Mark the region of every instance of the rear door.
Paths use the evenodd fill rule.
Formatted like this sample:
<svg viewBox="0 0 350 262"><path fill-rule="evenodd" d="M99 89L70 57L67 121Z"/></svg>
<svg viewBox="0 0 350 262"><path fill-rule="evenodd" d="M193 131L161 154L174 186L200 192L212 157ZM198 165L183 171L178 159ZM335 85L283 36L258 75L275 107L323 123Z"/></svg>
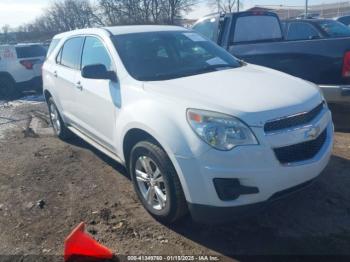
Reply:
<svg viewBox="0 0 350 262"><path fill-rule="evenodd" d="M84 37L74 37L67 40L66 41L55 59L57 64L51 69L55 83L54 85L55 89L55 95L58 97L57 102L60 103L62 112L66 122L72 124L80 122L76 115L76 107L77 83L80 72L81 53Z"/></svg>
<svg viewBox="0 0 350 262"><path fill-rule="evenodd" d="M104 80L88 79L84 78L79 74L78 79L81 89L77 91L76 102L77 115L79 127L82 131L101 144L114 152L113 141L116 130L116 117L119 111L121 104L120 97L120 88L119 83L109 80ZM110 54L102 39L94 36L87 36L84 44L81 64L81 68L90 65L102 64L110 71L117 71Z"/></svg>

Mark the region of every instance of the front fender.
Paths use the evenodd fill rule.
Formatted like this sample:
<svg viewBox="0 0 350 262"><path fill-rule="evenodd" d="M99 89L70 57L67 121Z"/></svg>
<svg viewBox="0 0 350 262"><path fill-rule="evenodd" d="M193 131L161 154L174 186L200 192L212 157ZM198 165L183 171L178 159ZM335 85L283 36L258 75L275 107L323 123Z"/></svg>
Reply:
<svg viewBox="0 0 350 262"><path fill-rule="evenodd" d="M132 129L140 129L148 133L156 139L167 152L168 154L184 158L193 158L205 152L210 149L208 145L201 141L195 134L187 122L186 117L186 108L173 107L170 105L164 107L160 105L154 105L158 103L154 101L147 101L141 102L139 101L124 108L117 121L117 133L121 134L117 142L118 148L123 148L123 140L127 133ZM121 154L120 155L125 159L125 155Z"/></svg>

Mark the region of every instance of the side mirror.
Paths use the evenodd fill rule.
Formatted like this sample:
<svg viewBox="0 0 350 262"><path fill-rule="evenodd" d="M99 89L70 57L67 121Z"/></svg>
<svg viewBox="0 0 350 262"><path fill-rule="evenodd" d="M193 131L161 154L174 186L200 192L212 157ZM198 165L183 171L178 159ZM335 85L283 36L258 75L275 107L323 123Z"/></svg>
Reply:
<svg viewBox="0 0 350 262"><path fill-rule="evenodd" d="M83 78L92 79L103 79L107 80L108 79L112 81L117 81L117 77L115 72L113 71L108 71L105 65L100 64L97 64L93 65L84 66L81 73Z"/></svg>

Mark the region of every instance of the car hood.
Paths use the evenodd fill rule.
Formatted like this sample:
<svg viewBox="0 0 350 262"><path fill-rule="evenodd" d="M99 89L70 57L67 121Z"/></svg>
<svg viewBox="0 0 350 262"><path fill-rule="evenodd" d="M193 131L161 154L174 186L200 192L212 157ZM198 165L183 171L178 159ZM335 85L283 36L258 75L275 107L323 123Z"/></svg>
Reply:
<svg viewBox="0 0 350 262"><path fill-rule="evenodd" d="M322 102L322 96L318 88L313 84L292 76L270 69L253 65L249 65L238 68L227 70L217 71L210 73L164 81L145 82L144 86L146 90L167 96L170 99L175 99L180 103L184 103L186 108L194 108L206 110L210 110L233 115L240 118L251 126L262 126L266 121L311 110Z"/></svg>

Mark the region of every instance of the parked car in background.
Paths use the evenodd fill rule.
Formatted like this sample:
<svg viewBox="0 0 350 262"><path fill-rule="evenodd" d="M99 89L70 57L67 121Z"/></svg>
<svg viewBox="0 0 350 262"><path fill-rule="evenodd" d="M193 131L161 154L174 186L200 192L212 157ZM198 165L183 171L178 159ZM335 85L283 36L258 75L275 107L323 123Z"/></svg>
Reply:
<svg viewBox="0 0 350 262"><path fill-rule="evenodd" d="M337 103L350 102L350 37L334 38L324 38L301 40L286 40L282 28L280 21L277 15L272 12L245 12L230 14L208 16L198 21L193 27L193 29L220 45L237 57L251 63L272 68L292 75L315 83L321 87L328 102ZM333 28L333 26L326 21L325 28ZM318 35L317 29L314 34Z"/></svg>
<svg viewBox="0 0 350 262"><path fill-rule="evenodd" d="M350 28L339 22L329 19L296 19L298 20L292 19L294 20L287 20L282 22L284 29L285 36L285 40L289 41L296 40L308 40L330 38L339 38L350 37Z"/></svg>
<svg viewBox="0 0 350 262"><path fill-rule="evenodd" d="M275 199L310 184L325 168L330 158L333 141L333 125L330 112L321 93L316 85L274 70L241 62L219 46L196 33L180 27L166 26L125 26L108 28L80 30L57 35L52 42L53 47L43 67L44 92L55 134L64 140L73 132L103 152L127 167L140 201L152 215L163 222L170 223L180 219L189 210L195 220L210 223L229 221L246 215L249 208L254 210Z"/></svg>
<svg viewBox="0 0 350 262"><path fill-rule="evenodd" d="M39 44L17 44L15 45L0 45L0 96L10 98L12 98L18 95L23 91L29 89L41 90L42 86L41 69L43 63L46 55L47 49Z"/></svg>
<svg viewBox="0 0 350 262"><path fill-rule="evenodd" d="M338 17L333 20L335 20L342 23L347 26L350 26L350 16L341 16L343 17Z"/></svg>
<svg viewBox="0 0 350 262"><path fill-rule="evenodd" d="M306 13L303 13L295 17L295 19L313 19L320 18L320 13L315 12L311 13L309 11L306 15Z"/></svg>

